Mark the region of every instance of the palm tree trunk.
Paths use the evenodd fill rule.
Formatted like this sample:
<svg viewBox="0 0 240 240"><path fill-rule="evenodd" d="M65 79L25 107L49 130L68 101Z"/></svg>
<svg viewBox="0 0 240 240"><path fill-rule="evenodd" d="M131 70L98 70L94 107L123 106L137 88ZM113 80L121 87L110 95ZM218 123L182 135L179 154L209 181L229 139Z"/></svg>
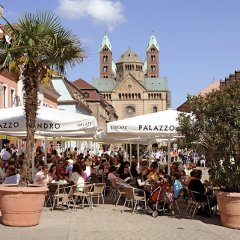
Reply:
<svg viewBox="0 0 240 240"><path fill-rule="evenodd" d="M25 66L23 73L24 78L23 82L24 98L24 106L26 117L26 128L27 132L26 151L25 159L26 163L27 175L27 179L30 179L30 167L34 168L34 164L31 166L32 159L34 158L34 137L36 122L36 116L38 107L38 103L39 77L37 67L33 66L33 64L29 63Z"/></svg>

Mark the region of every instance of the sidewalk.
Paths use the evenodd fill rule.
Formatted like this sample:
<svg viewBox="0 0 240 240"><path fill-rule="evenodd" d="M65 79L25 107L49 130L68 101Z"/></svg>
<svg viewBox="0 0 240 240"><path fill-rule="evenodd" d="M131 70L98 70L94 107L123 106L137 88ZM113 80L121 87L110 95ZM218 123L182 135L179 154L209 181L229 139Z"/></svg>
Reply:
<svg viewBox="0 0 240 240"><path fill-rule="evenodd" d="M224 239L238 240L240 235L240 231L223 227L220 224L219 215L212 218L197 217L193 219L185 217L179 217L159 216L156 218L146 214L138 212L131 214L128 209L121 206L116 207L111 204L102 204L91 209L88 208L75 210L54 210L52 213L49 209L45 209L42 213L40 224L34 227L21 228L4 226L0 224L1 239L16 240L24 240L28 239L41 240L88 240L92 239L101 240L133 240L131 239L144 240L148 239L155 240L163 239L166 240L192 239L197 240L219 240Z"/></svg>

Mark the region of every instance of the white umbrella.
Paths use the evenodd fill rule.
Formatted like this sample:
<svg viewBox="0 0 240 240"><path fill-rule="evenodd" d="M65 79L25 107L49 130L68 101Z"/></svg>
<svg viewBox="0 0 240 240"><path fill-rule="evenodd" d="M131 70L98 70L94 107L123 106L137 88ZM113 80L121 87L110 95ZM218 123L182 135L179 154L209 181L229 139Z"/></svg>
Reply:
<svg viewBox="0 0 240 240"><path fill-rule="evenodd" d="M125 136L137 136L162 137L164 138L169 137L173 137L178 136L176 129L178 125L177 117L180 112L173 110L164 111L153 113L138 116L121 120L107 123L107 133L120 133Z"/></svg>
<svg viewBox="0 0 240 240"><path fill-rule="evenodd" d="M154 138L163 138L168 139L168 150L170 154L170 142L171 138L181 137L176 129L179 125L177 120L178 114L182 113L175 110L166 110L163 111L142 115L134 117L116 121L107 123L107 130L108 134L113 136L128 137L148 137L149 139ZM168 174L170 171L170 158L168 153Z"/></svg>
<svg viewBox="0 0 240 240"><path fill-rule="evenodd" d="M57 135L74 135L76 136L88 131L96 132L95 131L98 125L95 117L83 114L75 113L63 110L52 108L44 107L40 107L37 112L36 125L36 134L39 135L43 134L44 135L48 134L52 136ZM9 108L0 109L0 133L11 134L15 132L20 135L25 133L26 129L26 121L25 112L22 107L15 107Z"/></svg>
<svg viewBox="0 0 240 240"><path fill-rule="evenodd" d="M47 140L47 136L74 136L76 137L85 136L91 133L94 134L98 126L97 122L95 117L83 114L76 113L58 109L45 107L39 107L37 114L36 120L35 131L35 136L45 136L45 144ZM26 121L25 112L23 107L15 107L9 108L0 109L0 134L3 134L15 136L26 136ZM33 175L33 168L32 170L32 177Z"/></svg>

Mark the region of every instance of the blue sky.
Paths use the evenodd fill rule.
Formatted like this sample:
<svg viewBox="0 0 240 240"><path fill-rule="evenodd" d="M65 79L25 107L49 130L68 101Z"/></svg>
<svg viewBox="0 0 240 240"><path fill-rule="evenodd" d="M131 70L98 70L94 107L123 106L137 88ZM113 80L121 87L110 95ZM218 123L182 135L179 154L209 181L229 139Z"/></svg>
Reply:
<svg viewBox="0 0 240 240"><path fill-rule="evenodd" d="M240 0L137 0L43 0L39 1L29 0L0 0L0 4L4 6L4 15L9 21L14 21L25 12L35 12L39 10L49 10L55 12L60 18L65 26L79 37L87 51L88 57L84 62L73 69L67 69L67 79L72 80L82 78L92 84L92 77L99 77L99 49L104 34L108 33L113 49L113 58L115 63L129 47L144 61L146 54L146 48L150 35L153 31L158 41L160 48L160 75L168 78L169 89L172 93L172 109L176 108L186 100L187 94L196 94L215 80L223 79L236 70L240 68L240 22L239 18Z"/></svg>

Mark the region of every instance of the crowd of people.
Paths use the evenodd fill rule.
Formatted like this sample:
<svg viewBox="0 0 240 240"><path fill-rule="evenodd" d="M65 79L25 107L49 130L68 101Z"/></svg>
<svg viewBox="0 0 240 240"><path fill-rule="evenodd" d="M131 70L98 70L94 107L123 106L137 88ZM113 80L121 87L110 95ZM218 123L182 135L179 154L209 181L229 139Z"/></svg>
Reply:
<svg viewBox="0 0 240 240"><path fill-rule="evenodd" d="M197 165L197 166L206 167L206 160L205 155L194 150L185 148L186 149L174 148L170 150L170 161L173 162L177 162L181 161L184 166L186 166L190 164L191 163ZM147 150L144 155L146 158L150 158L153 159L158 162L162 163L166 163L168 159L168 153L162 149L154 149L149 155L149 152Z"/></svg>
<svg viewBox="0 0 240 240"><path fill-rule="evenodd" d="M106 151L99 154L95 154L89 150L84 153L78 154L77 149L71 150L67 149L60 155L54 148L52 144L48 150L47 161L44 161L45 154L42 146L36 147L34 166L33 166L35 174L32 180L28 179L28 181L34 184L45 186L52 182L64 181L71 185L72 184L76 185L78 191L83 191L86 182L102 182L125 183L129 184L135 188L135 192L140 195L146 195L148 199L150 195L158 186L164 187L168 183L168 192L172 194L173 199L179 197L183 185L192 190L202 193L205 198L206 188L201 181L201 170L191 168L191 162L184 162L184 151L182 156L178 154L182 159L181 161L173 159L169 174L167 171L167 164L155 157L152 161L142 159L138 162L136 158L130 162L124 160L124 155L121 149L110 155ZM24 150L11 145L6 145L1 152L0 178L3 184L19 184L25 178L24 173ZM187 171L184 164L188 164L188 170L191 169L191 177ZM211 204L215 204L215 201L212 197ZM196 167L193 161L192 168ZM200 201L203 199L197 199Z"/></svg>

